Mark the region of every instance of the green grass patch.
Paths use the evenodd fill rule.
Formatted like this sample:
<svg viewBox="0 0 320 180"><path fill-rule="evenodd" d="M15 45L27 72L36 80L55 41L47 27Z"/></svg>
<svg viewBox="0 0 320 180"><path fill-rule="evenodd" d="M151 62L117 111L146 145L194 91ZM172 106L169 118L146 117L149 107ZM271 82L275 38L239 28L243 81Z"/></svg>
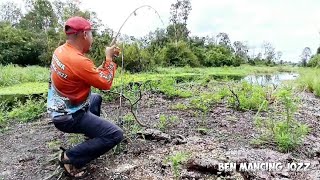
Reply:
<svg viewBox="0 0 320 180"><path fill-rule="evenodd" d="M159 121L157 125L157 128L161 130L161 131L165 131L171 124L179 121L179 118L177 116L173 116L165 115L161 114L159 117Z"/></svg>
<svg viewBox="0 0 320 180"><path fill-rule="evenodd" d="M9 65L5 66L0 65L0 87L9 86L29 82L48 82L49 78L49 68L47 68L36 66L21 67L13 65Z"/></svg>
<svg viewBox="0 0 320 180"><path fill-rule="evenodd" d="M317 96L320 97L320 77L319 79L320 73L320 69L316 68L304 68L299 70L300 76L298 80L297 79L298 85L302 90L306 90L313 93Z"/></svg>
<svg viewBox="0 0 320 180"><path fill-rule="evenodd" d="M252 110L258 110L260 107L263 111L267 110L267 105L263 105L261 108L260 106L266 101L266 97L268 89L267 88L256 85L249 84L248 82L241 82L243 83L232 85L231 84L228 88L229 90L228 94L227 101L229 105L239 110L245 110L243 111Z"/></svg>
<svg viewBox="0 0 320 180"><path fill-rule="evenodd" d="M5 95L24 95L41 94L46 93L48 89L48 83L47 83L30 82L28 83L18 84L16 85L5 87L0 88L0 96Z"/></svg>
<svg viewBox="0 0 320 180"><path fill-rule="evenodd" d="M46 109L46 105L45 100L41 98L37 100L29 99L24 103L18 102L16 106L7 114L8 118L11 119L17 120L21 122L29 122L34 120L38 118L44 113Z"/></svg>

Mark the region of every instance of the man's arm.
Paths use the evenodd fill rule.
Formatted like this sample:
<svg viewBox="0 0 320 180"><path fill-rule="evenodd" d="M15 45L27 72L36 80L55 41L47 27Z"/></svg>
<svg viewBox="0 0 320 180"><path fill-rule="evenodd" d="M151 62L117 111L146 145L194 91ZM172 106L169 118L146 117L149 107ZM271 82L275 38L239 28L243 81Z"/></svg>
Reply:
<svg viewBox="0 0 320 180"><path fill-rule="evenodd" d="M92 61L91 60L86 58L87 59L81 60L80 66L76 68L75 74L80 78L86 82L88 84L99 89L106 90L110 90L112 86L113 81L117 65L110 59L106 59L106 62L104 67L96 68Z"/></svg>

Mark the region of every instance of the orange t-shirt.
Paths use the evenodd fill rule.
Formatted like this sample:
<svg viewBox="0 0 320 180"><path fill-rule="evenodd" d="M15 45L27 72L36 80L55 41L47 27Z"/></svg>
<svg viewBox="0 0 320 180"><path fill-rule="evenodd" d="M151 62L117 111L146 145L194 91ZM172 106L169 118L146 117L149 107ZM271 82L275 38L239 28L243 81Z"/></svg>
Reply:
<svg viewBox="0 0 320 180"><path fill-rule="evenodd" d="M81 103L87 99L89 94L91 90L91 86L104 90L110 90L112 84L116 69L116 64L108 59L103 69L97 69L94 64L90 59L86 57L78 50L69 43L64 44L56 49L53 55L51 67L51 79L56 91L63 96L68 98L72 105L76 105Z"/></svg>

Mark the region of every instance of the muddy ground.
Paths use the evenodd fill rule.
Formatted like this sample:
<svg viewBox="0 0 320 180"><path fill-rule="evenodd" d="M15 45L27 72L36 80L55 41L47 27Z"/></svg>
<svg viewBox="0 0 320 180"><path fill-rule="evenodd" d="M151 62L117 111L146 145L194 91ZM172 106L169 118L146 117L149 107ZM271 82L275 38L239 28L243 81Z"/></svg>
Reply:
<svg viewBox="0 0 320 180"><path fill-rule="evenodd" d="M186 143L177 145L174 141L156 140L147 140L133 136L122 144L119 154L110 152L89 164L90 175L83 179L131 179L175 179L169 162L164 162L168 157L178 152L184 152L189 153L189 159L181 168L181 179L316 179L320 179L320 100L308 93L301 93L302 102L299 112L295 114L299 121L307 123L312 129L308 136L297 150L289 153L280 153L275 146L269 145L256 147L250 144L251 140L259 135L253 123L254 112L239 112L227 107L225 103L220 103L211 108L208 115L203 118L196 116L192 110L171 110L170 106L178 102L185 102L185 99L167 99L164 95L154 94L145 95L139 105L138 118L145 123L153 126L157 124L161 114L178 116L178 120L172 123L165 129L165 133L169 135L182 134L186 139ZM10 180L25 179L35 180L50 179L69 179L62 174L62 170L58 167L56 158L59 151L59 145L70 147L70 135L59 132L51 123L44 117L33 123L11 125L9 130L0 135L0 179ZM241 172L225 172L217 170L217 163L226 162L259 162L257 161L278 162L284 163L291 162L310 162L311 166L305 171L296 172L284 170L279 172L273 171ZM108 119L116 120L117 115L118 102L102 104ZM205 121L208 131L204 132L197 130L202 126ZM121 112L126 113L127 110Z"/></svg>

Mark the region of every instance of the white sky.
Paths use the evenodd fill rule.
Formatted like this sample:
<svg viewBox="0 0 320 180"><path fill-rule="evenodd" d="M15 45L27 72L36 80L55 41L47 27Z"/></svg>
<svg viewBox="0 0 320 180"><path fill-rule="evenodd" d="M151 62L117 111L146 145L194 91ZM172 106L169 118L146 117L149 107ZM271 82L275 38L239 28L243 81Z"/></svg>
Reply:
<svg viewBox="0 0 320 180"><path fill-rule="evenodd" d="M282 60L298 62L299 57L304 47L309 46L314 54L317 48L320 44L320 0L191 0L192 10L188 22L188 28L192 35L204 36L209 35L216 35L220 32L226 32L229 36L232 42L238 40L243 41L247 41L250 47L255 47L255 53L259 52L259 49L263 41L271 42L276 49L283 52ZM168 24L170 13L170 5L176 0L80 0L82 7L96 12L105 25L117 31L128 15L136 8L142 5L148 4L155 8L159 13L166 25ZM159 27L164 28L154 11L145 8L138 11L137 16L131 17L124 27L122 33L138 37L143 36ZM17 2L22 0L13 0Z"/></svg>

